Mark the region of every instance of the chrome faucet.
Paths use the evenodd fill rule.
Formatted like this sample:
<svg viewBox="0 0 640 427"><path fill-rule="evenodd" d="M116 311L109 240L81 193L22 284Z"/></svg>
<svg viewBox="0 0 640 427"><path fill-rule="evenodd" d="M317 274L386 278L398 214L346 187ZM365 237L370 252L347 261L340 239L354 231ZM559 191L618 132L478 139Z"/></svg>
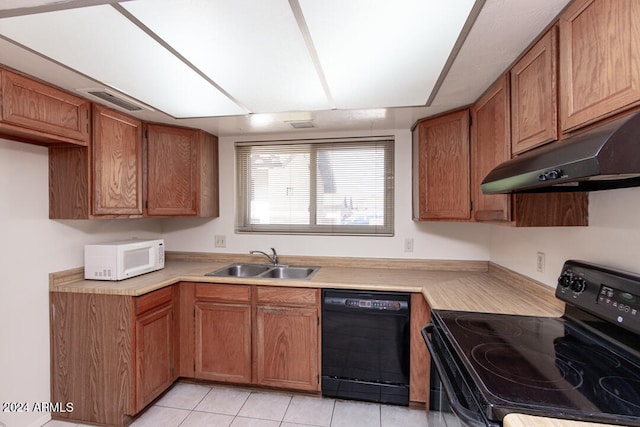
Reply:
<svg viewBox="0 0 640 427"><path fill-rule="evenodd" d="M279 265L278 264L278 256L276 251L275 248L271 248L271 250L273 254L272 255L268 255L268 254L262 251L259 251L255 250L248 252L251 254L261 254L267 257L271 263L275 266Z"/></svg>

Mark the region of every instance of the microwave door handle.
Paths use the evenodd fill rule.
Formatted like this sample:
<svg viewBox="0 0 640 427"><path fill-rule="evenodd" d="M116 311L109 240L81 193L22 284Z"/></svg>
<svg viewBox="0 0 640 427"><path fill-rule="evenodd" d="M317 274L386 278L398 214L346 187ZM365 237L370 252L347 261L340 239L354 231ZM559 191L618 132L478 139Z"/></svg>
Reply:
<svg viewBox="0 0 640 427"><path fill-rule="evenodd" d="M453 384L448 377L442 361L439 356L435 351L428 334L433 333L434 326L431 322L420 331L431 355L432 362L434 363L444 390L449 401L449 404L456 415L467 425L473 427L500 427L500 424L494 423L490 421L479 411L473 411L463 405L460 401L456 392Z"/></svg>

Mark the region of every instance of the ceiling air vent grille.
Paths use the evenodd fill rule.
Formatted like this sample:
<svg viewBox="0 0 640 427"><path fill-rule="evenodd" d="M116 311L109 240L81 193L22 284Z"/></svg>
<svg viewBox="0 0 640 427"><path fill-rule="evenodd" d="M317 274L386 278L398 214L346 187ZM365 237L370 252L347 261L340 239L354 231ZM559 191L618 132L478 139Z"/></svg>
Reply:
<svg viewBox="0 0 640 427"><path fill-rule="evenodd" d="M286 123L289 123L293 128L298 129L305 129L314 128L315 126L313 122L314 121L289 121Z"/></svg>
<svg viewBox="0 0 640 427"><path fill-rule="evenodd" d="M104 91L88 91L88 93L96 97L115 105L125 109L129 111L138 111L142 110L142 107L122 99L108 92Z"/></svg>
<svg viewBox="0 0 640 427"><path fill-rule="evenodd" d="M115 91L105 88L97 88L89 88L77 89L78 92L94 97L131 112L146 110L154 111L153 109L133 99L131 99Z"/></svg>

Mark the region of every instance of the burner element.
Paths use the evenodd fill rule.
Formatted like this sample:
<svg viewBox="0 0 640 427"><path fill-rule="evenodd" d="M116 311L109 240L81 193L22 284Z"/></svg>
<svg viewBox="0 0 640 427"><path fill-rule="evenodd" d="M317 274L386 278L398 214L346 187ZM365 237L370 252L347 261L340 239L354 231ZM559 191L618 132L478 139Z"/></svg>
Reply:
<svg viewBox="0 0 640 427"><path fill-rule="evenodd" d="M494 319L490 322L486 322L476 316L471 315L467 316L463 315L455 318L455 322L462 328L479 335L499 337L514 337L522 335L522 329L514 322L506 320L502 321L498 321Z"/></svg>
<svg viewBox="0 0 640 427"><path fill-rule="evenodd" d="M640 390L640 380L621 377L619 376L608 376L606 377L602 377L599 382L603 389L612 396L627 404L640 408L640 397L638 394L638 390Z"/></svg>
<svg viewBox="0 0 640 427"><path fill-rule="evenodd" d="M583 381L581 373L565 361L531 349L523 348L515 348L509 344L493 343L479 345L473 348L472 355L476 362L490 373L520 386L552 391L571 390L580 387Z"/></svg>

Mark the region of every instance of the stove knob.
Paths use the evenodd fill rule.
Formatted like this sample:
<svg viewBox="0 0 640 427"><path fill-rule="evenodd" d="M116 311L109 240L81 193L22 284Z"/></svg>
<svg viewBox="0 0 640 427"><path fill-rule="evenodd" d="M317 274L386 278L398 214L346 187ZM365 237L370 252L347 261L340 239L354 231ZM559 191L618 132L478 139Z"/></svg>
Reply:
<svg viewBox="0 0 640 427"><path fill-rule="evenodd" d="M558 279L558 285L562 287L562 288L566 288L570 286L572 277L573 277L572 273L570 271L566 271L562 273Z"/></svg>
<svg viewBox="0 0 640 427"><path fill-rule="evenodd" d="M583 293L586 288L586 282L583 278L579 277L573 277L570 282L570 289L576 293Z"/></svg>

